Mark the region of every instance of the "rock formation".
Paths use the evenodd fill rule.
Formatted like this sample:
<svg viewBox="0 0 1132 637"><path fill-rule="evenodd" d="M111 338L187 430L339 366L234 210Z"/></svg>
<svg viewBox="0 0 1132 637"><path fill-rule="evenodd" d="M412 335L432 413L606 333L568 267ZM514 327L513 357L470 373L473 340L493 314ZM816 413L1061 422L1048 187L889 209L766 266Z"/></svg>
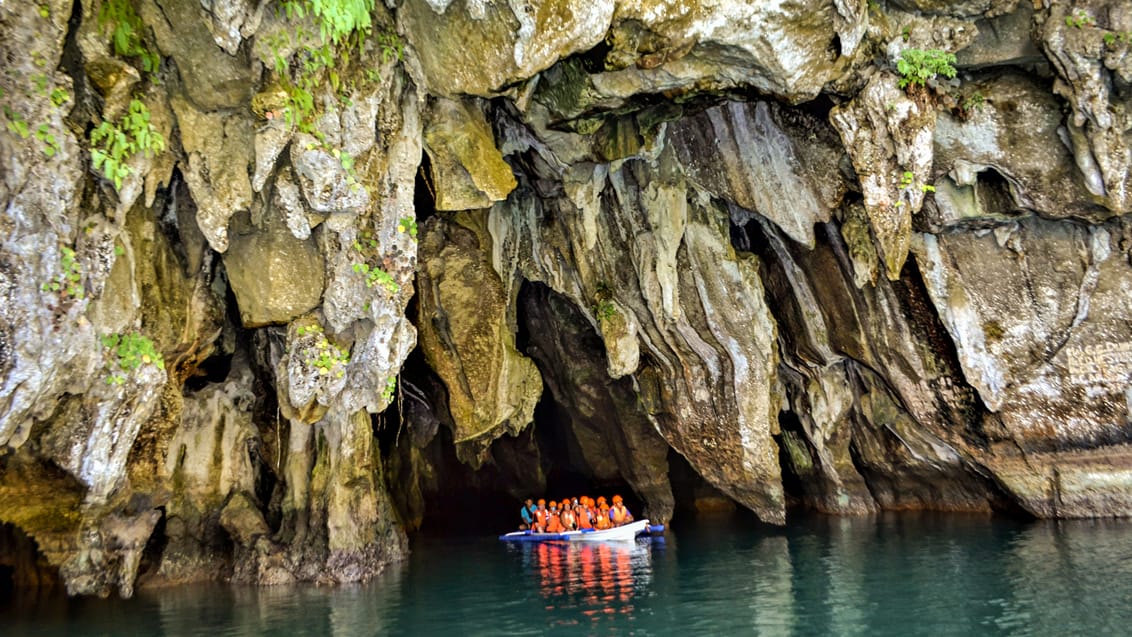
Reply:
<svg viewBox="0 0 1132 637"><path fill-rule="evenodd" d="M553 487L564 466L596 488L617 486L652 519L667 520L679 509L674 464L769 523L783 524L792 505L841 515L914 508L1073 517L1132 516L1132 9L1114 0L1059 3L812 0L783 5L749 2L407 0L362 6L369 20L337 34L302 0L48 0L1 4L0 141L0 557L26 584L60 578L70 594L131 594L137 584L218 579L255 583L364 581L407 554L406 532L429 520L429 506L450 489L518 498ZM909 84L907 51L926 51L955 65Z"/></svg>

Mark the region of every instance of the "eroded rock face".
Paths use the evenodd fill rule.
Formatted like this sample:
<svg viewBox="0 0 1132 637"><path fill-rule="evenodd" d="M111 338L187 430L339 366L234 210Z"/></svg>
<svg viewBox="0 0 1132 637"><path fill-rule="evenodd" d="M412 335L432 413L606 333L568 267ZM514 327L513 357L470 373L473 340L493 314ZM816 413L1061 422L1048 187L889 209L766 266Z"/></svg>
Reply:
<svg viewBox="0 0 1132 637"><path fill-rule="evenodd" d="M756 258L736 255L727 238L727 213L708 201L688 196L671 150L653 159L633 159L617 167L579 166L562 178L580 186L584 178L594 180L588 188L577 188L578 199L537 200L530 194L493 207L489 224L493 231L496 270L509 279L517 274L541 281L589 311L595 324L601 309L603 329L619 313L624 323L603 338L610 352L623 345L623 325L631 325L635 347L647 346L651 362L634 370L641 400L662 436L713 484L769 520L782 522L785 514L775 447L771 437L777 405L771 395L775 375L774 324L763 303ZM556 225L539 222L549 216L562 221ZM547 256L570 255L569 260Z"/></svg>
<svg viewBox="0 0 1132 637"><path fill-rule="evenodd" d="M466 461L479 464L492 441L505 433L516 434L532 423L534 409L543 389L542 379L531 360L516 351L514 341L514 306L516 290L508 290L488 262L490 236L483 225L483 212L458 215L450 222L436 218L423 229L420 278L419 319L421 346L431 366L445 381L458 451Z"/></svg>
<svg viewBox="0 0 1132 637"><path fill-rule="evenodd" d="M1129 266L1127 245L1121 247L1122 224L1085 227L1027 219L978 236L970 234L925 235L917 252L928 290L955 345L965 374L984 402L1002 420L1003 442L1033 454L1064 449L1078 450L1068 459L1046 456L1029 472L1010 465L1003 481L1025 508L1041 515L1093 516L1112 506L1124 507L1130 483L1127 472L1116 468L1126 452L1118 450L1127 442L1129 406L1128 303L1124 286ZM1075 476L1048 489L1062 461ZM998 466L997 453L989 466Z"/></svg>
<svg viewBox="0 0 1132 637"><path fill-rule="evenodd" d="M291 135L274 135L249 102L264 71L240 43L255 36L263 10L247 3L145 2L136 5L145 28L139 40L159 64L142 69L139 58L117 59L98 17L100 2L78 3L73 40L64 39L72 4L50 1L40 11L4 6L0 18L8 59L1 82L8 121L27 121L0 134L4 160L0 257L2 277L0 445L21 460L4 463L3 476L28 478L27 494L59 492L42 500L66 515L6 505L0 517L38 542L72 594L132 594L142 554L156 528L164 529L166 551L145 578L178 581L215 577L268 584L299 579L364 580L406 553L405 540L390 506L368 416L390 403L382 391L414 343L415 332L403 315L410 295L416 242L398 221L412 216L412 177L421 158L417 95L378 51L370 81L351 83L350 106L334 107L312 125L327 146L282 155ZM329 326L350 368L340 370L352 386L324 392L321 415L270 429L263 426L265 378L287 398L296 388L272 378L282 351L263 361L246 345L257 337L227 320L227 294L235 290L243 324L256 325L308 321ZM75 138L103 122L120 126L132 98L144 101L166 148L123 159L130 170L117 186L91 168L87 140ZM312 542L292 544L281 526L283 492L295 510L314 518ZM381 258L395 291L373 291L350 268L355 262ZM319 458L332 468L314 479L282 481L285 466L302 465L303 458ZM312 177L309 151L329 153L334 165ZM343 97L326 85L314 89L323 105ZM363 255L349 247L364 231L374 246ZM318 374L317 358L300 363L296 376ZM231 364L233 370L217 379L197 379ZM342 153L363 162L350 173ZM286 438L304 441L291 458ZM301 436L303 425L323 437Z"/></svg>
<svg viewBox="0 0 1132 637"><path fill-rule="evenodd" d="M569 300L539 286L522 300L531 340L528 350L537 362L550 391L571 417L570 429L596 484L626 481L644 502L643 516L658 523L671 519L675 503L668 480L668 445L655 429L650 418L638 402L630 378L609 379L600 340L582 312Z"/></svg>

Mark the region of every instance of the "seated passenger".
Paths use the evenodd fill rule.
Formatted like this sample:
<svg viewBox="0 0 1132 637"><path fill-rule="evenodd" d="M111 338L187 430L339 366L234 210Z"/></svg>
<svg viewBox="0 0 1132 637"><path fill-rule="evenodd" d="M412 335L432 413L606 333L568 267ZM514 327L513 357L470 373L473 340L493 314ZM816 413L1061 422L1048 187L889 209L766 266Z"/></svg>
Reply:
<svg viewBox="0 0 1132 637"><path fill-rule="evenodd" d="M594 522L595 529L600 530L604 530L612 528L613 525L610 516L610 510L603 498L599 498L599 502L598 506L597 515Z"/></svg>
<svg viewBox="0 0 1132 637"><path fill-rule="evenodd" d="M592 519L592 515L588 505L589 501L588 497L583 497L580 502L575 508L576 523L578 530L593 529Z"/></svg>
<svg viewBox="0 0 1132 637"><path fill-rule="evenodd" d="M545 532L548 523L549 513L546 509L546 503L544 499L539 499L537 508L534 515L534 523L532 529L536 532L541 533Z"/></svg>
<svg viewBox="0 0 1132 637"><path fill-rule="evenodd" d="M534 516L533 512L536 510L535 506L530 498L527 498L524 503L520 511L521 521L522 519L519 529L524 530L531 528L534 520Z"/></svg>
<svg viewBox="0 0 1132 637"><path fill-rule="evenodd" d="M576 530L576 517L570 505L569 501L563 500L562 507L559 517L561 524L566 531Z"/></svg>
<svg viewBox="0 0 1132 637"><path fill-rule="evenodd" d="M613 498L613 505L610 510L609 515L613 526L621 526L633 521L633 517L623 503L622 497L616 494Z"/></svg>
<svg viewBox="0 0 1132 637"><path fill-rule="evenodd" d="M552 533L561 533L565 530L561 522L557 503L552 501L549 506L549 511L547 517L545 532Z"/></svg>

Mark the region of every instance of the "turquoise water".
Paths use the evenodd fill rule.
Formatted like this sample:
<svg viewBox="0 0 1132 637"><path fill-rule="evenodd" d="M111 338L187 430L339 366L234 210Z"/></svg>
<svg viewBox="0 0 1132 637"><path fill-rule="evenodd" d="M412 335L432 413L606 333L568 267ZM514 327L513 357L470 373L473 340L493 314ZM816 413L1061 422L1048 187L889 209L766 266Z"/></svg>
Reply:
<svg viewBox="0 0 1132 637"><path fill-rule="evenodd" d="M630 546L504 545L493 538L417 541L411 560L366 586L255 589L214 586L144 592L131 600L76 600L0 610L0 635L205 635L335 635L710 635L821 636L1132 635L1132 521L1021 522L977 517L938 515L888 515L867 519L815 518L797 522L784 531L730 520L675 528L662 542L643 540Z"/></svg>

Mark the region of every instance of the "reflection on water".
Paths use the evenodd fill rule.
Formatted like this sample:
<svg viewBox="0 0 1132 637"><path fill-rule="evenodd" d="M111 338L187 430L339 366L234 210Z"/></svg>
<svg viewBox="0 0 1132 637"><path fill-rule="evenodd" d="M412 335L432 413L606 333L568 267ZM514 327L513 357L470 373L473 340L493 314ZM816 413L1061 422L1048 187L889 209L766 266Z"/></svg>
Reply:
<svg viewBox="0 0 1132 637"><path fill-rule="evenodd" d="M652 580L651 553L647 543L523 543L509 547L522 553L522 562L538 585L540 594L546 603L545 610L563 612L565 616L553 623L557 625L577 625L583 621L594 622L615 614L632 615L635 610L633 599L638 591L647 591Z"/></svg>
<svg viewBox="0 0 1132 637"><path fill-rule="evenodd" d="M134 600L79 600L0 607L2 635L162 635L167 636L302 635L343 637L361 635L665 635L690 633L776 636L1042 636L1132 634L1132 521L1019 522L970 516L892 515L875 518L812 518L784 530L717 522L682 528L661 542L643 540L632 544L502 544L491 539L417 543L411 560L366 586L249 588L215 586L146 591Z"/></svg>

